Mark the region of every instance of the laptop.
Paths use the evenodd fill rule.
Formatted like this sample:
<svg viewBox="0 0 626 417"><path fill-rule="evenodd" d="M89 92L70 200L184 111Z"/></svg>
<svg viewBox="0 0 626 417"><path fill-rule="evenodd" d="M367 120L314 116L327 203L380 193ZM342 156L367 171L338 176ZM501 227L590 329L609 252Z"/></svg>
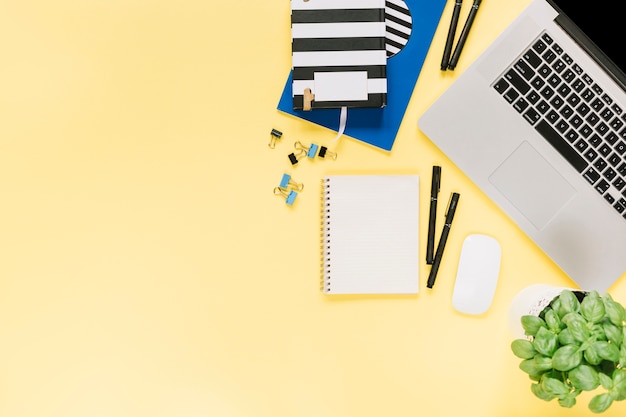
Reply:
<svg viewBox="0 0 626 417"><path fill-rule="evenodd" d="M598 0L592 3L563 0L533 0L424 113L418 120L419 129L523 230L572 280L580 289L606 292L626 271L626 53L619 43L623 36L623 20L610 0Z"/></svg>

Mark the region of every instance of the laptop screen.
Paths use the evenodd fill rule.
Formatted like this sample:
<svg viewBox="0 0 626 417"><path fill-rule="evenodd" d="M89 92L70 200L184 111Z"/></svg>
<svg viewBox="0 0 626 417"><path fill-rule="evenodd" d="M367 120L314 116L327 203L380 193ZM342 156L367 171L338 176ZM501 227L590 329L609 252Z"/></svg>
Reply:
<svg viewBox="0 0 626 417"><path fill-rule="evenodd" d="M625 49L619 45L619 40L623 38L624 19L623 14L616 11L615 6L616 4L614 0L596 0L592 2L585 2L569 0L549 0L565 13L603 52L625 75L626 73L626 56Z"/></svg>

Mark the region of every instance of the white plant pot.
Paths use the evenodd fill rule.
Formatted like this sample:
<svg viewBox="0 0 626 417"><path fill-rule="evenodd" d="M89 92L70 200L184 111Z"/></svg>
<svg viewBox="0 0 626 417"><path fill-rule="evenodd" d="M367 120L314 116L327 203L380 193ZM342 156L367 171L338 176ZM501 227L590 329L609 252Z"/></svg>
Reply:
<svg viewBox="0 0 626 417"><path fill-rule="evenodd" d="M544 308L548 306L552 300L558 296L563 290L580 291L579 289L543 284L534 284L523 289L515 295L511 302L509 310L508 321L509 329L514 338L526 338L521 322L521 317L525 315L533 315L538 316Z"/></svg>

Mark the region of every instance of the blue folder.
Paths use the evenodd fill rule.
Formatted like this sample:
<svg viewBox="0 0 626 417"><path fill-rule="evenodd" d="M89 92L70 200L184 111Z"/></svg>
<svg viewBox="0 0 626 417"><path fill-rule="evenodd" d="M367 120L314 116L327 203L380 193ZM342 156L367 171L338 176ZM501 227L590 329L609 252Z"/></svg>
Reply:
<svg viewBox="0 0 626 417"><path fill-rule="evenodd" d="M410 11L412 22L412 31L407 43L401 51L387 59L387 105L382 108L349 108L347 114L347 122L344 134L353 138L387 151L391 151L395 139L434 35L442 15L446 0L403 0ZM292 76L290 72L278 104L278 110L320 125L335 131L339 130L340 109L317 109L306 111L293 109L292 98Z"/></svg>

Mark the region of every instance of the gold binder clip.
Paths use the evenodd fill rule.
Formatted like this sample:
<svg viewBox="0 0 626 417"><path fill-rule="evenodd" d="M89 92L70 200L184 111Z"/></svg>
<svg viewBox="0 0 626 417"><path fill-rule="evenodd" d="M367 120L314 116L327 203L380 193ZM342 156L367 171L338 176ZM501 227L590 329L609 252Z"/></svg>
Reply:
<svg viewBox="0 0 626 417"><path fill-rule="evenodd" d="M275 148L275 145L278 140L281 139L281 138L283 134L282 132L278 130L273 128L270 133L271 138L269 143L268 146L273 149Z"/></svg>
<svg viewBox="0 0 626 417"><path fill-rule="evenodd" d="M304 89L303 98L303 110L306 111L310 111L312 108L312 103L315 99L315 95L313 94L312 93L310 88L306 88Z"/></svg>

